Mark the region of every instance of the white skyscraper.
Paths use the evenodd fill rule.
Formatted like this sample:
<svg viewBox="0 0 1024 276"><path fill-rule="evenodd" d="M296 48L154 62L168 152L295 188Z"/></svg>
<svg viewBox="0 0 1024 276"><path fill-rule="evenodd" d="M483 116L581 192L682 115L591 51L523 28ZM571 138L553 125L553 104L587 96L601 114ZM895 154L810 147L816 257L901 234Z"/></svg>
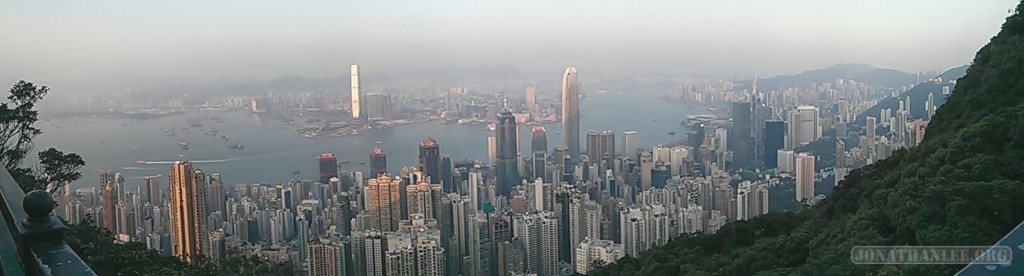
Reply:
<svg viewBox="0 0 1024 276"><path fill-rule="evenodd" d="M363 95L360 89L359 69L357 64L351 64L351 103L352 119L360 119L364 118L365 111L364 106L361 100L362 100Z"/></svg>
<svg viewBox="0 0 1024 276"><path fill-rule="evenodd" d="M821 133L819 116L818 115L819 111L815 106L800 106L795 110L790 112L789 121L789 133L787 141L787 149L794 149L818 139Z"/></svg>
<svg viewBox="0 0 1024 276"><path fill-rule="evenodd" d="M622 136L623 146L623 155L631 159L635 159L637 155L637 151L636 151L639 146L639 135L637 131L631 131L625 131Z"/></svg>

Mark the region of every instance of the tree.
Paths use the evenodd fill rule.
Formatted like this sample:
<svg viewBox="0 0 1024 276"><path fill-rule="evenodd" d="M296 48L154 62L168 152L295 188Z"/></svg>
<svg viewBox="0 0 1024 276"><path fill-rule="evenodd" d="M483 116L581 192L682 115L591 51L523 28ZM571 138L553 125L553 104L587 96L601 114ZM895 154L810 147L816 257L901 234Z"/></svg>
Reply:
<svg viewBox="0 0 1024 276"><path fill-rule="evenodd" d="M55 197L59 196L63 191L62 187L81 178L82 174L79 170L85 165L84 160L78 154L72 153L65 153L54 148L50 148L38 153L39 165L39 170L34 188L43 189Z"/></svg>
<svg viewBox="0 0 1024 276"><path fill-rule="evenodd" d="M49 88L45 86L38 87L32 83L22 80L15 84L10 90L7 98L8 102L0 104L0 161L8 171L15 171L27 155L32 150L32 139L43 132L39 129L33 126L38 120L38 112L34 105L49 92Z"/></svg>

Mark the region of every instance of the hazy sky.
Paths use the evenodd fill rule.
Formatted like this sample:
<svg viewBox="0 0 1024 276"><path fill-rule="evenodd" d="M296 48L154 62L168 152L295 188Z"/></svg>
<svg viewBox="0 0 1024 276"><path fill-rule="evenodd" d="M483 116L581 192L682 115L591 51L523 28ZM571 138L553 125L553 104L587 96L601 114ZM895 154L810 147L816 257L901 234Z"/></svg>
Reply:
<svg viewBox="0 0 1024 276"><path fill-rule="evenodd" d="M996 33L1016 0L942 1L860 0L856 1L768 0L740 1L442 1L0 1L0 78L55 79L88 78L122 72L145 76L211 78L233 75L266 78L290 74L319 77L347 74L349 63L359 63L364 71L383 72L439 67L508 63L530 73L561 73L566 65L575 65L580 71L619 74L658 72L682 74L760 74L764 76L814 69L837 63L857 62L908 71L939 70L971 61L976 51Z"/></svg>

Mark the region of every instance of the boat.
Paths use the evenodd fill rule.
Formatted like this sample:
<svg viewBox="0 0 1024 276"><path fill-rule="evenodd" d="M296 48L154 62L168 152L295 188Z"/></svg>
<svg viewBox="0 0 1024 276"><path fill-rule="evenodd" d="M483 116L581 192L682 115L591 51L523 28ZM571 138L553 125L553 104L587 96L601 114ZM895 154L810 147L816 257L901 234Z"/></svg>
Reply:
<svg viewBox="0 0 1024 276"><path fill-rule="evenodd" d="M138 160L137 162L136 160L136 164L147 164L147 162L142 160Z"/></svg>
<svg viewBox="0 0 1024 276"><path fill-rule="evenodd" d="M670 132L667 134L671 135L675 135L677 133L673 131L674 132Z"/></svg>
<svg viewBox="0 0 1024 276"><path fill-rule="evenodd" d="M237 144L232 144L228 145L229 148L234 149L244 149L244 145L235 143Z"/></svg>
<svg viewBox="0 0 1024 276"><path fill-rule="evenodd" d="M376 141L375 144L382 144L382 141Z"/></svg>
<svg viewBox="0 0 1024 276"><path fill-rule="evenodd" d="M341 164L344 164L352 162L349 160L342 160L338 162Z"/></svg>
<svg viewBox="0 0 1024 276"><path fill-rule="evenodd" d="M365 162L360 162L357 164L361 165L365 165Z"/></svg>
<svg viewBox="0 0 1024 276"><path fill-rule="evenodd" d="M298 170L296 170L292 172L293 175L297 175L302 173Z"/></svg>

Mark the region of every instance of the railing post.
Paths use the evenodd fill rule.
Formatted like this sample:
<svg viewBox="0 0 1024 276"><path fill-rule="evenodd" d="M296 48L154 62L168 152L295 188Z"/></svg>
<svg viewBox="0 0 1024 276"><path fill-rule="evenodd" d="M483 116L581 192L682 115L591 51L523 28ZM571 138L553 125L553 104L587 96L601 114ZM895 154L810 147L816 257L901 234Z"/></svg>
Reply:
<svg viewBox="0 0 1024 276"><path fill-rule="evenodd" d="M63 233L66 227L52 213L55 203L50 194L40 189L36 189L27 193L23 200L23 208L28 216L21 222L26 229L21 236L31 242L51 240L59 240L63 241Z"/></svg>
<svg viewBox="0 0 1024 276"><path fill-rule="evenodd" d="M36 189L26 194L22 200L22 207L27 216L20 223L20 235L22 239L22 262L33 274L44 275L97 275L65 242L63 236L66 226L52 213L55 203L51 195L44 190Z"/></svg>

